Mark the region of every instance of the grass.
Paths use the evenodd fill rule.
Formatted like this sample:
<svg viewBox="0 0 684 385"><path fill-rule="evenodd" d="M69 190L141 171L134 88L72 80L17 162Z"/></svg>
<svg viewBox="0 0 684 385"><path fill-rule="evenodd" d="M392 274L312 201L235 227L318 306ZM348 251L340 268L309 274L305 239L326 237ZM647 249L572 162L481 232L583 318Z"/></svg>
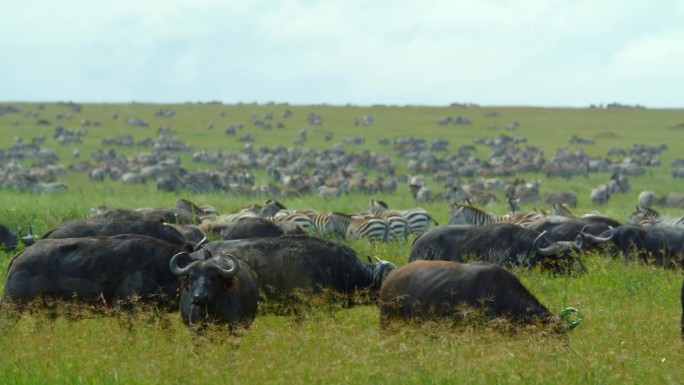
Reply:
<svg viewBox="0 0 684 385"><path fill-rule="evenodd" d="M23 315L18 323L0 327L0 382L10 384L123 384L193 383L326 384L332 383L413 384L553 384L678 383L684 376L684 359L679 325L682 272L615 260L605 255L586 254L587 273L575 277L555 276L536 270L513 270L527 288L555 313L568 306L578 307L586 317L583 324L563 338L537 329L508 334L485 323L400 325L380 330L378 308L370 305L344 309L316 302L298 317L278 315L262 310L250 328L232 336L218 328L196 337L181 323L179 313L167 314L169 323L150 318L147 312L137 312L131 329L117 317L98 317L76 320L37 313ZM16 113L0 117L0 149L9 147L17 135L28 141L39 134L47 137L44 147L55 148L64 164L72 163L71 152L78 147L84 160L107 137L130 133L137 140L156 136L157 126L169 125L175 138L192 144L194 148L237 150L243 145L222 133L229 124L245 122L244 132L257 136L255 146L292 145L301 126L309 130L309 147L322 149L332 146L322 138L325 131L333 131L337 143L346 135L364 135L365 146L344 146L349 151L385 151L397 161L398 172L406 173L405 165L391 149L377 144L378 139L402 136L443 137L450 140L450 149L470 143L475 136L521 135L545 150L547 160L557 147L583 148L591 156L603 156L612 145L626 148L633 143L670 146L662 156L663 163L642 177L630 177L634 190L629 194L614 196L606 206L594 206L589 200L589 188L609 179L608 173L591 174L589 178L547 180L543 175L525 174L524 179L542 179L542 191L571 190L579 194L578 214L596 209L623 222L641 190L654 190L657 195L682 190L682 184L670 176L669 160L684 157L677 147L684 132L672 128L684 122L683 110L417 107L378 106L365 108L349 106L226 105L200 104L168 106L141 104L113 105L87 105L71 119L55 120L54 113L70 111L66 104L49 103L39 112L35 103L4 103L37 112L51 122L48 126L36 125L37 118ZM80 174L70 173L59 177L70 187L66 192L51 194L26 194L0 189L0 219L11 228L32 226L38 235L67 219L80 218L97 205L134 208L171 206L179 195L157 191L154 184L126 186L108 180L96 184ZM395 193L379 197L352 194L335 201L312 196L281 200L287 207L345 211L364 210L370 198L382 199L397 209L416 206L404 185ZM363 258L374 255L405 265L412 239L403 242L381 243L346 241ZM51 137L55 125L62 124L74 130L82 119L102 121L102 127L90 127L82 145L59 146ZM217 194L181 195L195 202L212 204L223 213L251 203L261 203L259 198ZM270 111L287 129L266 132L249 124L251 116L261 117ZM441 224L448 220L448 203L430 202L423 205ZM470 117L474 126L439 126L436 120L450 115ZM571 134L596 138L596 145L567 145ZM150 120L150 128L137 128L124 125L127 116ZM354 127L352 118L372 114L376 123L369 127ZM314 112L324 117L324 126L307 126L305 115ZM169 106L177 112L173 119L154 117L155 110ZM0 252L0 270L5 271L12 255ZM507 210L502 200L486 209L499 214ZM502 128L515 120L521 123L516 132L507 132ZM130 154L146 149L116 148L117 153ZM280 118L287 108L295 113L287 120ZM488 152L479 146L476 155L485 158ZM681 215L681 209L668 209L662 212ZM114 111L120 113L117 121L110 118ZM206 129L207 122L214 122L214 130ZM497 125L497 131L486 130L489 125ZM183 165L192 165L184 154ZM496 110L498 116L485 116Z"/></svg>

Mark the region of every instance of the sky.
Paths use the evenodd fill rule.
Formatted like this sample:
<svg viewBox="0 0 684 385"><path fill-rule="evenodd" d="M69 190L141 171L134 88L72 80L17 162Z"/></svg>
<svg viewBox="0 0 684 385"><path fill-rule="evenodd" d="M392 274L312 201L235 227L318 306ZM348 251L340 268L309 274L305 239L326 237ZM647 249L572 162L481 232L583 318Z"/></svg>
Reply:
<svg viewBox="0 0 684 385"><path fill-rule="evenodd" d="M186 102L261 103L444 106L454 103L471 103L487 106L583 107L612 103L659 108L684 108L684 0L629 1L625 0L566 1L516 0L152 0L16 0L2 2L0 14L0 101L49 102L53 101L182 103Z"/></svg>

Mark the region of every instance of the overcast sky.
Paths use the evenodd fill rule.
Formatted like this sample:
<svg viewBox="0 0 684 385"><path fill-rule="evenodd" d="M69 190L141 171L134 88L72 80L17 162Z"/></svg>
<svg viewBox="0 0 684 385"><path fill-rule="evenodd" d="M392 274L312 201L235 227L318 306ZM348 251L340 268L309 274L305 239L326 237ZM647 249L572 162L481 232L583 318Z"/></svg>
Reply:
<svg viewBox="0 0 684 385"><path fill-rule="evenodd" d="M684 107L684 0L658 1L598 0L594 1L488 0L294 0L286 1L250 0L26 0L2 2L0 15L0 101L153 102L163 103L209 101L308 104L341 104L446 105L455 102L488 105L523 105L579 107L616 102L656 108Z"/></svg>

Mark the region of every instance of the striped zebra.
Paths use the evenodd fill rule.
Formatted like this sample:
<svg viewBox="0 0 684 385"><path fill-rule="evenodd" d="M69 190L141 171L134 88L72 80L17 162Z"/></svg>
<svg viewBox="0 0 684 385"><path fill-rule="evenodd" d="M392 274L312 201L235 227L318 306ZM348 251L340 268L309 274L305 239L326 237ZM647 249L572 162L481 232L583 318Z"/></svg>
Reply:
<svg viewBox="0 0 684 385"><path fill-rule="evenodd" d="M394 210L389 210L376 215L386 221L388 228L387 241L401 240L406 239L411 231L409 222L405 217L398 212Z"/></svg>
<svg viewBox="0 0 684 385"><path fill-rule="evenodd" d="M371 199L369 203L368 211L374 215L378 215L383 212L387 210L388 210L388 205L385 201Z"/></svg>
<svg viewBox="0 0 684 385"><path fill-rule="evenodd" d="M642 191L638 197L638 205L644 207L650 207L654 206L665 207L684 207L684 193L669 193L660 197L656 197L655 193L651 191Z"/></svg>
<svg viewBox="0 0 684 385"><path fill-rule="evenodd" d="M337 228L342 228L342 225L336 225L332 220L333 217L329 214L320 213L313 215L307 216L311 221L313 225L313 231L318 235L327 237L332 236L336 236L343 237L344 233L340 231L337 231ZM335 220L341 220L340 218Z"/></svg>
<svg viewBox="0 0 684 385"><path fill-rule="evenodd" d="M355 217L342 213L334 212L329 215L329 220L328 224L332 227L335 234L343 234L343 237L350 239L367 239L372 240L387 241L389 229L388 224L384 219L377 217Z"/></svg>
<svg viewBox="0 0 684 385"><path fill-rule="evenodd" d="M272 199L268 199L261 208L260 213L263 217L275 216L278 212L282 210L286 210L286 207L277 201Z"/></svg>
<svg viewBox="0 0 684 385"><path fill-rule="evenodd" d="M388 211L392 213L396 213L400 215L407 221L409 232L417 236L427 231L432 223L438 226L438 222L423 208L419 207L401 210L389 210L387 205L384 201L370 200L368 211L375 215L380 215L383 213Z"/></svg>
<svg viewBox="0 0 684 385"><path fill-rule="evenodd" d="M276 223L280 222L291 221L296 223L303 227L307 232L311 233L316 232L316 228L313 222L309 216L303 214L294 213L290 214L277 216L263 217L271 220Z"/></svg>
<svg viewBox="0 0 684 385"><path fill-rule="evenodd" d="M552 216L560 216L565 217L576 218L576 216L562 203L556 202L552 204L551 212L550 212Z"/></svg>
<svg viewBox="0 0 684 385"><path fill-rule="evenodd" d="M214 220L217 222L225 223L228 222L235 222L247 218L260 218L261 216L257 213L247 210L248 211L243 211L235 213L220 215ZM202 218L202 222L208 221L210 218Z"/></svg>
<svg viewBox="0 0 684 385"><path fill-rule="evenodd" d="M611 190L609 184L602 184L592 189L590 193L590 198L593 203L599 204L603 204L607 203L609 199L611 194Z"/></svg>
<svg viewBox="0 0 684 385"><path fill-rule="evenodd" d="M543 212L514 213L502 215L497 215L490 213L469 205L463 205L456 203L452 205L449 224L457 224L484 225L494 223L508 223L517 225L522 227L526 227L540 219L546 216Z"/></svg>
<svg viewBox="0 0 684 385"><path fill-rule="evenodd" d="M451 206L449 225L459 224L480 225L484 225L494 223L500 223L507 222L510 218L510 214L502 215L497 215L486 212L470 205L457 203L455 201Z"/></svg>
<svg viewBox="0 0 684 385"><path fill-rule="evenodd" d="M550 192L545 195L544 199L544 203L550 204L552 205L557 203L569 206L576 209L578 201L577 195L571 191L561 191L559 192Z"/></svg>
<svg viewBox="0 0 684 385"><path fill-rule="evenodd" d="M637 206L635 211L630 217L631 222L642 225L659 224L670 226L684 226L684 216L677 216L663 215L653 209L640 206Z"/></svg>

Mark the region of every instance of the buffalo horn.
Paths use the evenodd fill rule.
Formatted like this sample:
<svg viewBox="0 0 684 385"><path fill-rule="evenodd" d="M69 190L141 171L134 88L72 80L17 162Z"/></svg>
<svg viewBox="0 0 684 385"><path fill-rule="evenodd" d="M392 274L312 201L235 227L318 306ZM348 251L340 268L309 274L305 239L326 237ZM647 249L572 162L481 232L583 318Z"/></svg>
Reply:
<svg viewBox="0 0 684 385"><path fill-rule="evenodd" d="M228 279L232 278L238 271L239 267L239 262L238 258L231 254L224 254L226 255L221 255L217 257L212 258L212 262L214 266L215 266L219 269L219 273L223 278ZM228 269L223 267L227 261L229 258L232 262L232 267Z"/></svg>
<svg viewBox="0 0 684 385"><path fill-rule="evenodd" d="M185 276L189 273L190 266L195 263L198 261L195 261L187 265L187 266L183 268L179 268L177 258L182 255L184 254L188 255L188 253L186 252L180 252L176 254L175 254L170 261L169 264L170 269L173 274L180 277Z"/></svg>
<svg viewBox="0 0 684 385"><path fill-rule="evenodd" d="M201 240L194 246L193 251L196 251L203 247L206 244L208 240L206 236Z"/></svg>
<svg viewBox="0 0 684 385"><path fill-rule="evenodd" d="M535 250L539 250L540 249L538 245L539 240L545 235L547 231L546 230L544 231L538 235L533 242L533 247Z"/></svg>
<svg viewBox="0 0 684 385"><path fill-rule="evenodd" d="M35 243L35 242L37 238L33 233L32 227L30 224L28 233L26 236L22 236L21 231L21 227L19 227L19 231L18 232L22 242L25 246L29 246Z"/></svg>
<svg viewBox="0 0 684 385"><path fill-rule="evenodd" d="M606 243L610 241L613 237L615 233L611 231L609 236L605 237L598 236L588 233L580 233L587 239L595 243Z"/></svg>
<svg viewBox="0 0 684 385"><path fill-rule="evenodd" d="M545 248L537 247L536 250L538 254L545 256L550 256L562 252L570 250L581 251L581 247L577 243L573 242L565 241L558 241L549 246Z"/></svg>

